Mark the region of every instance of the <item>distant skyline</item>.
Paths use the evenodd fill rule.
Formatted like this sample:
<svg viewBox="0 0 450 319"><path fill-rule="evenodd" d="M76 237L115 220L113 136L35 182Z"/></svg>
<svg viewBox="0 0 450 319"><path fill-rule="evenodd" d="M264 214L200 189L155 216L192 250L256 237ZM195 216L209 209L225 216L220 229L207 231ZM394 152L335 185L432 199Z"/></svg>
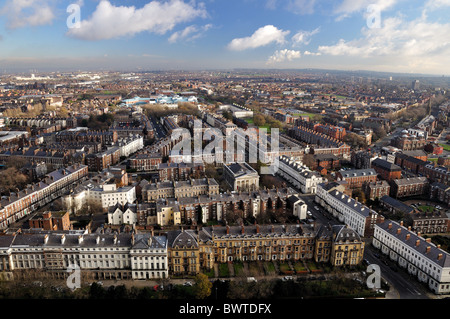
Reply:
<svg viewBox="0 0 450 319"><path fill-rule="evenodd" d="M298 69L363 70L411 74L450 75L450 0L336 0L202 0L167 0L4 0L0 6L0 71L12 72L94 70L134 71L141 70L201 70L242 68L259 69ZM76 8L80 8L78 20Z"/></svg>

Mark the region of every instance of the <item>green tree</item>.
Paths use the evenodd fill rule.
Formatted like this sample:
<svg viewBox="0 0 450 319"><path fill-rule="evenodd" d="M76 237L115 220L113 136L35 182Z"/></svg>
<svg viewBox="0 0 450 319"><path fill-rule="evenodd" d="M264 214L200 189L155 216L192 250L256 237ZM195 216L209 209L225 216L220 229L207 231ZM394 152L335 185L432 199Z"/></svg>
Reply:
<svg viewBox="0 0 450 319"><path fill-rule="evenodd" d="M255 114L253 118L254 124L259 127L262 126L264 126L266 123L266 121L263 115L259 114Z"/></svg>
<svg viewBox="0 0 450 319"><path fill-rule="evenodd" d="M194 288L194 292L196 299L204 299L210 296L211 294L212 283L211 283L206 275L201 273L202 274L198 274L195 278Z"/></svg>

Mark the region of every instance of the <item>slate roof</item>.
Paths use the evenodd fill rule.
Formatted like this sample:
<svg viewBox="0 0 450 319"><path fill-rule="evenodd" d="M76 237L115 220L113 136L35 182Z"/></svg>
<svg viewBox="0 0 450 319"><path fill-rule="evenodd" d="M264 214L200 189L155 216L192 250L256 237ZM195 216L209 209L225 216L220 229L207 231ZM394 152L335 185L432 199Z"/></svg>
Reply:
<svg viewBox="0 0 450 319"><path fill-rule="evenodd" d="M391 220L385 220L385 221L376 225L375 227L378 227L404 243L404 244L408 245L411 250L427 258L442 267L450 267L450 255L442 249L438 248L432 243L427 243L425 238L418 236L414 231L409 231L406 227L402 226L396 222ZM420 241L419 246L415 246L418 239ZM439 261L438 258L439 254L442 254L442 257ZM400 234L396 233L399 228L401 229ZM427 247L430 247L430 251L426 253ZM389 230L389 226L392 222L392 226ZM409 239L406 239L409 233Z"/></svg>

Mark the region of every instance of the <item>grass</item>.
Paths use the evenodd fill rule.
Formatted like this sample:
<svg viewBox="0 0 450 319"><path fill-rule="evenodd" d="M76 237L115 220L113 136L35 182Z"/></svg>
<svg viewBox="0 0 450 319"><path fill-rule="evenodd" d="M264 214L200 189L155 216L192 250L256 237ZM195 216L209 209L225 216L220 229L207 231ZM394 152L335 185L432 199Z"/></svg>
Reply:
<svg viewBox="0 0 450 319"><path fill-rule="evenodd" d="M227 263L221 263L223 264L219 264L219 276L222 277L229 277L230 275L228 265Z"/></svg>
<svg viewBox="0 0 450 319"><path fill-rule="evenodd" d="M308 269L312 271L314 270L318 270L319 269L315 263L313 262L308 262L307 265Z"/></svg>
<svg viewBox="0 0 450 319"><path fill-rule="evenodd" d="M296 113L292 115L295 116L308 116L310 119L314 117L316 114L310 113Z"/></svg>
<svg viewBox="0 0 450 319"><path fill-rule="evenodd" d="M443 147L444 150L449 151L450 151L450 145L446 144L438 144Z"/></svg>
<svg viewBox="0 0 450 319"><path fill-rule="evenodd" d="M263 267L265 271L265 274L271 276L269 275L273 275L277 272L276 271L274 264L271 262L264 262Z"/></svg>
<svg viewBox="0 0 450 319"><path fill-rule="evenodd" d="M242 263L240 262L235 262L234 264L233 262L234 272L235 276L240 276L243 272L244 267Z"/></svg>
<svg viewBox="0 0 450 319"><path fill-rule="evenodd" d="M215 274L214 269L209 269L211 270L206 270L202 272L207 276L209 277L207 278L214 278L215 276Z"/></svg>
<svg viewBox="0 0 450 319"><path fill-rule="evenodd" d="M433 206L429 206L423 205L424 206L419 206L419 209L424 212L431 212L435 209L434 208Z"/></svg>
<svg viewBox="0 0 450 319"><path fill-rule="evenodd" d="M259 129L263 128L267 129L267 134L270 134L271 132L271 127L267 124L263 126L258 127L261 128Z"/></svg>
<svg viewBox="0 0 450 319"><path fill-rule="evenodd" d="M296 262L294 265L294 270L297 272L303 271L307 271L307 270L302 262Z"/></svg>
<svg viewBox="0 0 450 319"><path fill-rule="evenodd" d="M289 271L291 270L288 264L286 263L280 263L280 271L284 272L285 271Z"/></svg>

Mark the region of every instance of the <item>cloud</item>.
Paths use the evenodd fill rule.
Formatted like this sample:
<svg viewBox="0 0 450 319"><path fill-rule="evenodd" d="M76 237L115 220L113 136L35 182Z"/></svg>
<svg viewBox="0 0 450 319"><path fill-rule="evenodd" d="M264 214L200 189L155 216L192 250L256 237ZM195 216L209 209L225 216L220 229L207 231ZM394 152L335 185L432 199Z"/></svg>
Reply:
<svg viewBox="0 0 450 319"><path fill-rule="evenodd" d="M250 37L240 38L233 39L228 46L229 49L235 51L240 51L248 49L252 49L268 45L274 42L281 44L285 43L285 37L291 32L281 30L272 25L267 25L260 28L253 33Z"/></svg>
<svg viewBox="0 0 450 319"><path fill-rule="evenodd" d="M271 64L278 63L286 61L292 61L293 59L297 59L301 57L301 52L299 51L285 49L283 50L278 50L268 59L267 64Z"/></svg>
<svg viewBox="0 0 450 319"><path fill-rule="evenodd" d="M174 28L177 24L191 21L199 17L204 18L208 15L203 4L196 5L195 2L186 3L181 0L172 0L165 2L151 1L141 8L137 9L133 6L116 6L111 4L109 0L101 0L92 16L87 20L81 21L79 28L73 28L68 31L66 35L85 40L101 40L118 38L126 36L133 36L144 31L160 34L164 34Z"/></svg>
<svg viewBox="0 0 450 319"><path fill-rule="evenodd" d="M168 40L170 43L174 43L181 40L191 41L200 37L208 30L212 27L212 24L208 24L201 27L194 25L189 26L182 30L174 33L170 36Z"/></svg>
<svg viewBox="0 0 450 319"><path fill-rule="evenodd" d="M265 5L266 8L271 10L275 10L278 6L279 3L282 3L284 9L296 14L302 15L313 14L315 10L315 8L316 0L266 0Z"/></svg>
<svg viewBox="0 0 450 319"><path fill-rule="evenodd" d="M316 53L308 51L305 51L303 54L307 56L320 56L321 54L320 52L316 52Z"/></svg>
<svg viewBox="0 0 450 319"><path fill-rule="evenodd" d="M318 46L318 52L327 55L360 58L373 62L375 57L379 61L398 69L402 68L405 69L409 66L416 68L420 67L439 70L438 63L443 65L448 62L450 54L450 40L448 36L450 33L450 23L445 24L429 22L423 17L410 21L404 21L402 18L393 17L384 19L383 25L379 28L363 28L361 38L348 41L341 39L336 44L327 46Z"/></svg>
<svg viewBox="0 0 450 319"><path fill-rule="evenodd" d="M288 4L287 5L287 9L291 11L296 14L305 15L314 13L315 9L316 0L289 0Z"/></svg>
<svg viewBox="0 0 450 319"><path fill-rule="evenodd" d="M293 46L298 46L302 44L308 45L310 43L311 37L319 32L319 28L314 29L316 30L310 31L300 31L295 34L292 38Z"/></svg>
<svg viewBox="0 0 450 319"><path fill-rule="evenodd" d="M39 26L51 24L55 17L53 10L48 0L8 0L0 10L0 14L7 17L7 21L6 26L10 29L14 29L29 26Z"/></svg>
<svg viewBox="0 0 450 319"><path fill-rule="evenodd" d="M334 10L334 14L338 15L336 20L340 21L350 16L355 13L363 11L367 14L370 6L372 8L377 8L380 12L388 9L394 6L399 0L343 0Z"/></svg>
<svg viewBox="0 0 450 319"><path fill-rule="evenodd" d="M450 6L450 0L428 0L425 5L426 8L429 9L433 10L439 8L443 7Z"/></svg>

